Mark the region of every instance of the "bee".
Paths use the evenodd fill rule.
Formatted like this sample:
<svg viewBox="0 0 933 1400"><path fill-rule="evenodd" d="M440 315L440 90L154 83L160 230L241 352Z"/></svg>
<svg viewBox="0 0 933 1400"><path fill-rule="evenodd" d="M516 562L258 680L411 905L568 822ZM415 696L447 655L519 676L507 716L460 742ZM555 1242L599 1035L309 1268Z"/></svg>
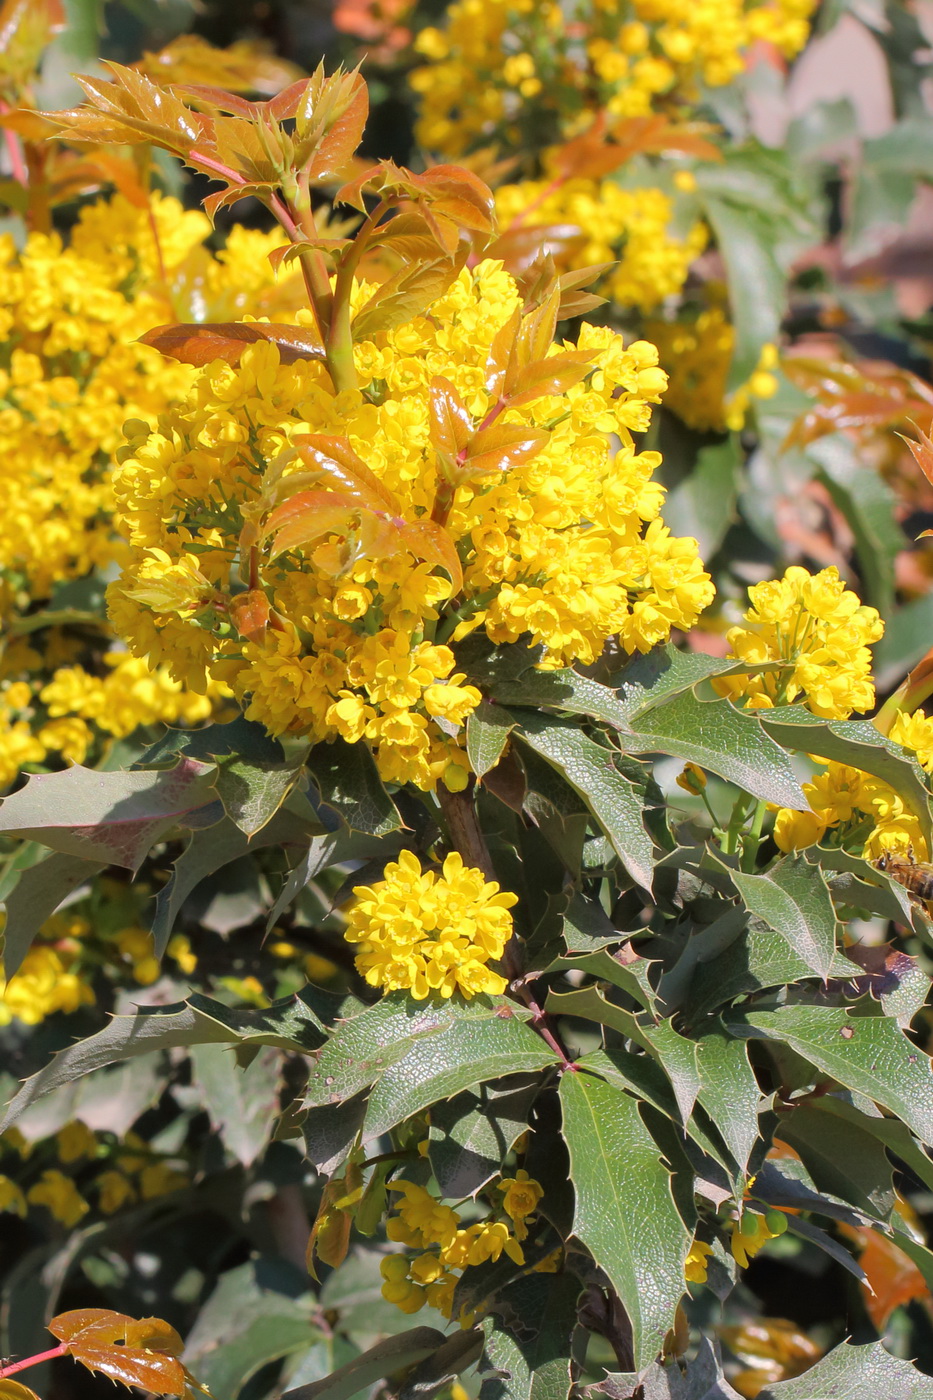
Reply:
<svg viewBox="0 0 933 1400"><path fill-rule="evenodd" d="M915 860L911 849L906 853L886 852L873 863L878 870L884 873L907 889L910 894L923 901L933 901L933 865Z"/></svg>

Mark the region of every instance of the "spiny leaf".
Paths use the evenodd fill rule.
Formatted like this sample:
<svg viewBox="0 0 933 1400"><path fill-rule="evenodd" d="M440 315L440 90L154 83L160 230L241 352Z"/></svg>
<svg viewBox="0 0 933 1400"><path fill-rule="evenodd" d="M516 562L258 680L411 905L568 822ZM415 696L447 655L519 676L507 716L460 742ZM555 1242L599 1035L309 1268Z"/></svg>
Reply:
<svg viewBox="0 0 933 1400"><path fill-rule="evenodd" d="M183 757L173 769L142 772L101 772L75 765L63 772L30 776L26 786L3 801L0 811L0 831L36 840L54 850L92 862L114 864L136 871L152 845L178 824L216 799L213 767Z"/></svg>
<svg viewBox="0 0 933 1400"><path fill-rule="evenodd" d="M41 926L55 911L65 898L103 868L100 862L88 861L76 856L54 853L22 872L15 886L3 902L7 918L3 930L3 965L6 978L11 978L19 968Z"/></svg>
<svg viewBox="0 0 933 1400"><path fill-rule="evenodd" d="M564 1074L559 1088L564 1119L562 1132L570 1153L575 1202L573 1231L609 1278L624 1306L632 1328L632 1345L637 1369L647 1366L660 1351L685 1288L683 1266L690 1240L674 1203L669 1172L660 1160L657 1146L641 1118L634 1098L588 1073Z"/></svg>
<svg viewBox="0 0 933 1400"><path fill-rule="evenodd" d="M186 1390L186 1372L178 1358L184 1345L178 1333L161 1319L151 1318L138 1320L104 1309L81 1309L57 1316L48 1324L50 1332L67 1345L68 1353L88 1368L126 1385L137 1386L158 1395L184 1395Z"/></svg>
<svg viewBox="0 0 933 1400"><path fill-rule="evenodd" d="M877 1342L863 1346L844 1343L830 1352L801 1376L766 1386L759 1393L759 1400L865 1400L867 1396L887 1400L933 1400L933 1378L920 1372L909 1362L893 1356Z"/></svg>

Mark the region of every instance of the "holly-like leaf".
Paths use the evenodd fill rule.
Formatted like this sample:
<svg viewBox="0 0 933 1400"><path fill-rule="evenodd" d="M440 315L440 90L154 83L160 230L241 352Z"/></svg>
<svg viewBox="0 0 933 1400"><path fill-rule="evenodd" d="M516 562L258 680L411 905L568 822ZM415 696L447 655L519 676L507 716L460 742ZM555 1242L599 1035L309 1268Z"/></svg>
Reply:
<svg viewBox="0 0 933 1400"><path fill-rule="evenodd" d="M279 809L298 780L303 768L303 760L271 766L234 758L219 764L216 780L216 789L228 816L247 837L252 837L269 823Z"/></svg>
<svg viewBox="0 0 933 1400"><path fill-rule="evenodd" d="M481 778L499 763L515 725L514 717L506 710L484 699L468 718L466 729L467 751L471 767L477 778Z"/></svg>
<svg viewBox="0 0 933 1400"><path fill-rule="evenodd" d="M440 460L451 470L459 455L465 452L473 430L473 420L454 385L442 376L436 376L431 382L429 432L431 443Z"/></svg>
<svg viewBox="0 0 933 1400"><path fill-rule="evenodd" d="M700 1074L699 1102L707 1112L735 1160L740 1174L744 1174L753 1148L759 1137L758 1111L761 1099L761 1092L750 1064L746 1045L728 1033L720 1022L713 1022L695 1041L695 1050Z"/></svg>
<svg viewBox="0 0 933 1400"><path fill-rule="evenodd" d="M375 836L387 835L402 828L402 820L380 777L371 753L362 742L352 745L339 738L326 744L315 745L307 761L307 768L319 791L324 810L330 809L338 823L343 823L351 830Z"/></svg>
<svg viewBox="0 0 933 1400"><path fill-rule="evenodd" d="M246 1068L240 1068L232 1051L219 1043L192 1046L191 1059L194 1082L198 1084L212 1125L226 1147L244 1167L250 1167L269 1142L279 1109L278 1102L281 1056L276 1049L270 1047L257 1054Z"/></svg>
<svg viewBox="0 0 933 1400"><path fill-rule="evenodd" d="M158 1318L136 1319L104 1309L86 1308L58 1315L48 1324L50 1332L67 1346L68 1354L87 1367L127 1386L137 1386L158 1395L184 1396L186 1389L186 1372L179 1359L184 1345L176 1330Z"/></svg>
<svg viewBox="0 0 933 1400"><path fill-rule="evenodd" d="M643 800L636 785L619 771L612 750L603 747L585 735L578 726L551 717L525 712L515 734L556 768L586 803L631 875L641 885L650 889L652 874L653 846L643 824Z"/></svg>
<svg viewBox="0 0 933 1400"><path fill-rule="evenodd" d="M366 340L377 332L388 330L412 320L423 312L445 292L459 274L469 246L465 243L455 256L442 255L431 260L406 264L378 286L356 313L351 323L354 341Z"/></svg>
<svg viewBox="0 0 933 1400"><path fill-rule="evenodd" d="M430 1327L418 1327L382 1340L326 1377L284 1392L283 1400L348 1400L381 1379L427 1358L446 1342L444 1334Z"/></svg>
<svg viewBox="0 0 933 1400"><path fill-rule="evenodd" d="M829 975L835 958L837 921L829 888L823 872L809 863L802 855L784 857L764 874L746 874L730 868L729 876L747 909L781 937L812 971L825 980Z"/></svg>
<svg viewBox="0 0 933 1400"><path fill-rule="evenodd" d="M238 365L245 349L254 344L269 343L277 346L281 363L290 364L305 360L324 360L323 347L308 329L267 323L229 322L225 323L182 323L155 327L139 338L141 342L180 362L197 367L202 367L219 359L231 365Z"/></svg>
<svg viewBox="0 0 933 1400"><path fill-rule="evenodd" d="M0 1400L40 1400L35 1392L26 1386L14 1380L7 1378L0 1378Z"/></svg>
<svg viewBox="0 0 933 1400"><path fill-rule="evenodd" d="M565 1273L555 1277L531 1273L497 1292L490 1309L491 1315L487 1323L482 1369L496 1371L495 1377L486 1379L480 1389L480 1400L566 1400L571 1391L572 1338L577 1322L577 1301L582 1286L573 1274Z"/></svg>
<svg viewBox="0 0 933 1400"><path fill-rule="evenodd" d="M848 1119L820 1110L820 1097L812 1101L799 1103L781 1115L778 1131L779 1138L798 1153L818 1190L840 1198L871 1217L887 1221L895 1201L893 1173L883 1145L871 1132L866 1115L859 1115L859 1119Z"/></svg>
<svg viewBox="0 0 933 1400"><path fill-rule="evenodd" d="M794 809L804 809L807 805L787 754L780 745L769 740L770 728L763 733L758 717L764 712L742 712L727 700L702 701L690 690L682 690L668 701L632 718L622 740L627 753L661 752L697 764L720 776L761 800Z"/></svg>
<svg viewBox="0 0 933 1400"><path fill-rule="evenodd" d="M527 1126L532 1105L540 1087L537 1080L511 1075L498 1082L466 1090L432 1108L428 1156L442 1196L451 1199L460 1199L477 1193L498 1173L511 1147Z"/></svg>
<svg viewBox="0 0 933 1400"><path fill-rule="evenodd" d="M19 968L41 926L67 897L103 868L100 862L85 860L77 856L53 853L21 873L15 886L2 902L7 916L3 931L3 965L6 978L11 978Z"/></svg>
<svg viewBox="0 0 933 1400"><path fill-rule="evenodd" d="M669 1172L660 1159L657 1146L641 1118L635 1099L594 1076L579 1072L564 1074L560 1086L564 1135L570 1154L575 1203L573 1231L609 1278L629 1317L636 1368L646 1367L660 1351L685 1288L683 1268L689 1244L688 1234L674 1203Z"/></svg>
<svg viewBox="0 0 933 1400"><path fill-rule="evenodd" d="M758 1394L759 1400L863 1400L867 1397L888 1400L933 1400L933 1378L920 1372L909 1362L893 1356L878 1342L863 1346L845 1343L835 1348L802 1375L764 1387Z"/></svg>
<svg viewBox="0 0 933 1400"><path fill-rule="evenodd" d="M933 1145L933 1071L928 1057L909 1040L892 1019L882 1016L852 1016L845 1007L787 1005L774 1011L749 1012L745 1016L730 1018L732 1033L782 1041L815 1066L844 1085L892 1111L928 1145Z"/></svg>
<svg viewBox="0 0 933 1400"><path fill-rule="evenodd" d="M461 480L470 480L498 471L505 472L525 464L534 458L550 440L550 433L545 430L522 424L497 423L475 433L470 439L461 474Z"/></svg>
<svg viewBox="0 0 933 1400"><path fill-rule="evenodd" d="M211 83L232 92L274 95L303 76L297 67L275 54L258 40L240 39L226 48L217 48L196 34L181 34L158 52L144 52L142 59L133 66L157 83L166 86Z"/></svg>
<svg viewBox="0 0 933 1400"><path fill-rule="evenodd" d="M176 1046L249 1042L255 1045L267 1044L305 1053L320 1046L327 1036L327 1026L319 1011L332 1020L340 1000L317 988L308 987L301 993L284 999L263 1010L236 1011L199 994L166 1007L143 1007L133 1015L116 1015L102 1031L64 1048L40 1071L28 1078L8 1105L0 1131L5 1131L31 1104L61 1086L74 1082L106 1065Z"/></svg>
<svg viewBox="0 0 933 1400"><path fill-rule="evenodd" d="M183 757L173 769L142 772L102 772L75 765L62 772L30 776L26 785L0 805L0 831L35 840L57 852L100 864L113 864L136 871L155 842L216 799L214 767Z"/></svg>
<svg viewBox="0 0 933 1400"><path fill-rule="evenodd" d="M507 1074L540 1070L556 1064L555 1054L527 1025L515 1006L500 1000L481 1014L455 1005L453 1020L438 1033L414 1039L405 1054L384 1068L370 1095L364 1128L364 1141L380 1135L438 1100L449 1098L463 1090Z"/></svg>

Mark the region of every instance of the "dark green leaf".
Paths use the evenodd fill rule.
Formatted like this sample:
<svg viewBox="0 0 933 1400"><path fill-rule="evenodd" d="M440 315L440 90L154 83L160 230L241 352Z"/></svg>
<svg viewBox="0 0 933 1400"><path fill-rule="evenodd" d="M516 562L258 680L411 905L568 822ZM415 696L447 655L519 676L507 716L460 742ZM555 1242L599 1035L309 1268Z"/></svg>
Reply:
<svg viewBox="0 0 933 1400"><path fill-rule="evenodd" d="M366 1090L342 1101L306 1110L301 1123L305 1154L322 1176L330 1177L344 1161L361 1130L366 1110Z"/></svg>
<svg viewBox="0 0 933 1400"><path fill-rule="evenodd" d="M622 775L615 763L613 752L590 740L575 724L540 715L526 714L521 717L521 729L516 731L523 741L554 766L584 800L603 829L632 877L641 885L650 888L653 847L642 820L643 803L637 786Z"/></svg>
<svg viewBox="0 0 933 1400"><path fill-rule="evenodd" d="M41 926L66 898L103 868L100 862L88 861L73 855L54 853L21 872L16 884L3 901L6 917L3 933L3 965L6 978L11 978L19 968Z"/></svg>
<svg viewBox="0 0 933 1400"><path fill-rule="evenodd" d="M746 1045L733 1037L718 1022L705 1029L694 1045L700 1073L699 1102L706 1110L733 1156L741 1174L745 1173L751 1152L759 1135L758 1112L761 1094L749 1062Z"/></svg>
<svg viewBox="0 0 933 1400"><path fill-rule="evenodd" d="M495 1084L480 1085L475 1091L468 1090L432 1107L428 1156L442 1196L454 1200L474 1195L498 1173L508 1152L527 1126L532 1105L539 1089L539 1082L510 1076Z"/></svg>
<svg viewBox="0 0 933 1400"><path fill-rule="evenodd" d="M347 1400L386 1376L422 1361L445 1343L444 1334L430 1327L417 1327L380 1341L324 1379L286 1391L283 1400Z"/></svg>
<svg viewBox="0 0 933 1400"><path fill-rule="evenodd" d="M604 1396L611 1400L689 1400L742 1400L738 1393L724 1376L718 1343L707 1336L702 1336L696 1357L684 1365L684 1358L678 1358L665 1365L654 1363L642 1374L611 1373L599 1384L588 1387L586 1394L597 1400Z"/></svg>
<svg viewBox="0 0 933 1400"><path fill-rule="evenodd" d="M503 1289L492 1304L492 1316L487 1320L483 1370L494 1369L498 1374L485 1378L480 1390L480 1400L567 1400L571 1387L571 1340L577 1319L577 1301L581 1285L571 1273L554 1276L531 1273Z"/></svg>
<svg viewBox="0 0 933 1400"><path fill-rule="evenodd" d="M282 805L298 778L303 766L302 760L273 766L235 757L219 764L215 786L227 815L244 834L251 837L265 827Z"/></svg>
<svg viewBox="0 0 933 1400"><path fill-rule="evenodd" d="M898 497L874 467L861 465L854 450L846 443L846 450L840 451L836 438L828 438L812 445L809 452L822 464L821 478L834 502L848 523L854 535L861 577L864 581L863 599L877 608L886 619L893 610L895 601L894 558L906 545L906 539L895 518Z"/></svg>
<svg viewBox="0 0 933 1400"><path fill-rule="evenodd" d="M715 555L731 523L734 512L741 461L738 434L731 433L721 441L701 448L692 467L680 482L669 491L664 501L664 521L674 535L696 537L703 560L710 560Z"/></svg>
<svg viewBox="0 0 933 1400"><path fill-rule="evenodd" d="M796 809L805 809L806 801L787 754L761 730L760 711L740 711L728 700L700 701L692 691L687 690L631 720L629 731L620 736L626 751L634 753L660 752L698 764L764 801Z"/></svg>
<svg viewBox="0 0 933 1400"><path fill-rule="evenodd" d="M152 845L195 812L216 800L214 769L184 757L173 769L142 772L102 772L75 765L62 772L30 776L24 788L4 799L0 811L0 832L33 839L60 853L103 864L114 864L136 871Z"/></svg>
<svg viewBox="0 0 933 1400"><path fill-rule="evenodd" d="M281 1056L277 1050L268 1048L259 1053L245 1070L239 1067L231 1048L216 1043L192 1046L191 1055L194 1082L199 1084L211 1123L226 1147L243 1166L250 1167L269 1142L278 1112L278 1090Z"/></svg>
<svg viewBox="0 0 933 1400"><path fill-rule="evenodd" d="M801 1103L781 1115L779 1133L780 1139L797 1151L817 1188L848 1202L870 1216L886 1221L895 1202L892 1168L882 1144L872 1135L869 1122L863 1114L861 1123L821 1111L818 1099L811 1103Z"/></svg>
<svg viewBox="0 0 933 1400"><path fill-rule="evenodd" d="M901 795L918 820L925 837L930 840L931 826L928 789L924 772L906 750L885 737L868 721L832 721L818 718L802 707L786 707L778 710L758 712L765 730L784 747L850 765L881 779Z"/></svg>
<svg viewBox="0 0 933 1400"><path fill-rule="evenodd" d="M398 1400L429 1400L453 1381L465 1370L476 1362L482 1354L484 1341L483 1334L478 1328L456 1331L430 1356L416 1366L414 1370L407 1376L398 1396Z"/></svg>
<svg viewBox="0 0 933 1400"><path fill-rule="evenodd" d="M275 765L284 761L285 753L279 741L271 737L262 724L239 716L228 723L211 724L194 730L168 728L162 738L145 751L134 766L138 768L156 767L170 763L179 755L207 762L224 755L234 755L249 763Z"/></svg>
<svg viewBox="0 0 933 1400"><path fill-rule="evenodd" d="M402 825L401 819L380 778L370 751L363 743L349 744L339 738L313 747L307 761L308 769L320 793L323 806L331 809L339 820L352 830L374 835L384 835L396 830Z"/></svg>
<svg viewBox="0 0 933 1400"><path fill-rule="evenodd" d="M480 779L498 763L504 751L515 722L509 712L484 699L468 718L466 729L467 752L473 772Z"/></svg>
<svg viewBox="0 0 933 1400"><path fill-rule="evenodd" d="M823 872L809 863L803 855L785 857L764 874L743 874L736 870L729 870L730 877L748 910L782 938L812 972L825 980L829 975L835 956L837 922L831 896Z"/></svg>
<svg viewBox="0 0 933 1400"><path fill-rule="evenodd" d="M842 1343L801 1376L767 1386L759 1392L759 1400L883 1400L933 1400L933 1377L922 1374L909 1362L894 1357L878 1342L863 1346Z"/></svg>
<svg viewBox="0 0 933 1400"><path fill-rule="evenodd" d="M777 342L786 299L786 277L774 252L774 231L769 221L724 199L707 195L703 200L705 214L712 228L718 249L726 267L732 320L735 326L736 340L728 382L730 392L746 381L756 369L764 344Z"/></svg>
<svg viewBox="0 0 933 1400"><path fill-rule="evenodd" d="M450 1097L467 1088L510 1073L540 1070L557 1063L554 1052L524 1022L511 1004L502 1000L484 1016L477 1016L471 1008L456 1006L453 1020L441 1033L414 1038L406 1054L385 1067L370 1096L364 1128L364 1141L378 1136L436 1101Z"/></svg>
<svg viewBox="0 0 933 1400"><path fill-rule="evenodd" d="M901 1160L929 1189L933 1190L933 1161L918 1145L906 1126L895 1119L883 1116L869 1116L839 1094L824 1094L813 1100L812 1107L817 1111L840 1119L871 1135L888 1148L893 1155Z"/></svg>
<svg viewBox="0 0 933 1400"><path fill-rule="evenodd" d="M672 1197L670 1175L659 1159L658 1149L641 1118L634 1098L588 1073L565 1073L559 1086L564 1116L563 1132L571 1157L571 1175L576 1197L574 1232L609 1278L630 1319L636 1368L646 1367L660 1351L685 1288L683 1266L690 1241Z"/></svg>
<svg viewBox="0 0 933 1400"><path fill-rule="evenodd" d="M844 1085L894 1112L925 1142L933 1145L933 1073L928 1056L918 1049L889 1018L882 1016L851 1016L845 1008L787 1004L774 1012L750 1012L729 1028L736 1033L784 1041L800 1055Z"/></svg>

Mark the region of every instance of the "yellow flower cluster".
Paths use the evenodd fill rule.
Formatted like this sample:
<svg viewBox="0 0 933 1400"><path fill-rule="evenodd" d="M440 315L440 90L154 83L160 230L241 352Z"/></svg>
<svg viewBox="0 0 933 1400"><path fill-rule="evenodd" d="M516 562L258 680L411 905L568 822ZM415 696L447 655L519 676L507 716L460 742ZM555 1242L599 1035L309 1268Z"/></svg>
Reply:
<svg viewBox="0 0 933 1400"><path fill-rule="evenodd" d="M620 305L637 307L643 312L651 311L666 298L680 293L692 262L707 246L707 233L703 224L696 221L682 237L670 231L675 212L674 200L661 189L652 187L625 189L611 179L574 178L566 181L531 180L503 186L496 191L496 210L501 232L507 235L510 230L556 224L577 226L585 238L565 264L574 269L609 262L616 263L600 288L608 298Z"/></svg>
<svg viewBox="0 0 933 1400"><path fill-rule="evenodd" d="M387 1255L381 1262L383 1296L409 1315L429 1304L449 1318L452 1312L453 1294L464 1269L498 1259L504 1252L515 1264L525 1264L521 1243L528 1235L527 1221L543 1197L543 1188L520 1169L514 1178L501 1179L496 1189L503 1193L500 1211L481 1221L463 1227L458 1212L434 1198L424 1187L400 1178L389 1184L389 1190L402 1195L397 1214L389 1217L386 1228L389 1240L423 1251L415 1258L402 1254Z"/></svg>
<svg viewBox="0 0 933 1400"><path fill-rule="evenodd" d="M188 1184L188 1176L164 1160L154 1156L149 1145L134 1133L127 1133L121 1142L113 1143L115 1154L79 1119L64 1125L54 1136L54 1146L59 1160L64 1166L100 1158L115 1162L95 1177L92 1183L97 1194L99 1211L105 1215L113 1214L124 1205L156 1198L180 1189ZM56 1221L71 1230L92 1208L72 1177L56 1168L47 1168L25 1189L11 1176L0 1173L0 1213L9 1212L25 1218L30 1205L45 1207ZM0 1149L13 1149L24 1162L31 1157L36 1146L12 1128L0 1141Z"/></svg>
<svg viewBox="0 0 933 1400"><path fill-rule="evenodd" d="M446 567L398 547L368 549L363 522L259 560L269 626L241 631L237 600L250 569L239 553L240 530L270 498L288 499L289 478L305 469L292 441L309 433L342 440L389 498L394 522L425 529L444 478L430 436L432 383L441 375L453 385L477 429L499 402L485 382L493 339L522 305L518 287L498 262L486 261L460 275L428 312L353 347L361 388L336 394L322 365L310 360L282 366L274 344L250 345L236 368L218 361L204 369L188 398L152 431L143 423L133 437L115 482L133 558L109 593L112 619L135 653L169 666L177 680L202 691L209 676L229 683L252 719L319 740L337 735L372 746L384 779L432 789L440 778L455 790L467 781L462 727L481 696L456 669L451 643L480 626L500 645L524 637L547 648L547 665L594 661L613 634L627 651L648 650L677 627L689 627L714 594L692 539L673 539L660 518L663 490L651 479L660 457L635 449L632 433L644 431L666 381L648 342L629 345L610 329L584 325L578 347L591 355L589 375L562 395L538 398L499 414L504 429L536 432L543 446L525 464L479 470L458 488L445 526L464 572L457 608L444 613L453 588ZM363 286L355 292L357 305L374 289Z"/></svg>
<svg viewBox="0 0 933 1400"><path fill-rule="evenodd" d="M14 1018L26 1025L35 1025L56 1012L73 1012L83 1005L93 1004L95 1000L93 990L73 967L78 951L72 946L56 947L46 943L38 943L31 948L15 976L8 981L0 975L0 1026L8 1025Z"/></svg>
<svg viewBox="0 0 933 1400"><path fill-rule="evenodd" d="M658 347L661 362L671 378L664 404L689 426L700 432L739 431L744 425L753 399L766 401L777 392L778 382L773 372L778 362L777 346L770 344L763 346L758 365L748 380L731 394L727 393L727 380L735 343L735 330L720 307L714 306L689 319L651 321L645 331Z"/></svg>
<svg viewBox="0 0 933 1400"><path fill-rule="evenodd" d="M865 712L875 703L869 645L880 640L885 627L876 609L860 604L858 597L846 587L834 565L812 576L802 567L791 566L780 580L765 581L748 590L752 607L745 613L746 626L733 627L726 635L733 655L749 665L777 662L785 663L778 669L757 675L722 676L713 683L720 694L746 699L748 707L763 709L803 701L815 715L846 720L854 711Z"/></svg>
<svg viewBox="0 0 933 1400"><path fill-rule="evenodd" d="M422 146L454 158L493 139L519 141L523 131L533 136L543 114L558 126L572 123L584 102L620 116L638 116L650 112L658 98L695 100L702 85L725 86L745 68L745 51L759 39L772 43L788 58L799 52L807 40L815 0L774 0L761 4L745 0L587 0L568 9L553 0L458 0L448 8L446 28L427 27L417 36L415 48L428 62L413 72L409 81L423 101L416 134Z"/></svg>
<svg viewBox="0 0 933 1400"><path fill-rule="evenodd" d="M776 813L773 836L778 848L786 853L823 842L828 832L832 834L825 843L845 848L874 861L887 854L913 854L920 860L927 859L927 848L918 819L896 792L879 778L833 760L821 765L826 769L802 786L811 810L799 812L781 808ZM909 727L897 721L889 736L909 749L914 747L909 738L901 737ZM928 772L933 771L933 751L927 748L916 755ZM924 718L920 721L927 730L923 743L930 745L933 720Z"/></svg>
<svg viewBox="0 0 933 1400"><path fill-rule="evenodd" d="M434 993L449 999L457 989L467 998L479 993L499 994L506 988L506 979L490 969L488 963L500 959L513 930L509 910L518 900L514 894L501 892L497 883L487 882L481 871L465 867L458 852L447 855L440 875L422 871L418 857L405 850L396 862L386 866L384 879L372 886L359 886L354 889L355 902L348 915L345 939L360 946L355 965L370 985L389 990L407 990L419 1001Z"/></svg>

